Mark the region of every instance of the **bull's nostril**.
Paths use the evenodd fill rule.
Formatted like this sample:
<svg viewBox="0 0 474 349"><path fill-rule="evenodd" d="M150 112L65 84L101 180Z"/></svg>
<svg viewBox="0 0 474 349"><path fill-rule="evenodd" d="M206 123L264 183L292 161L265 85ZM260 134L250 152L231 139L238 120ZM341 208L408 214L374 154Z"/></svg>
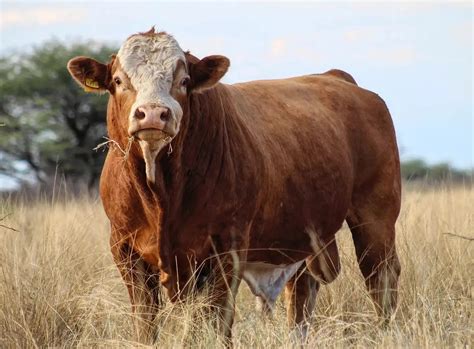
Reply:
<svg viewBox="0 0 474 349"><path fill-rule="evenodd" d="M140 120L145 118L145 116L146 116L144 112L139 109L141 108L137 108L135 111L135 115L134 113L135 118Z"/></svg>
<svg viewBox="0 0 474 349"><path fill-rule="evenodd" d="M160 118L162 121L167 122L170 118L171 114L169 109L165 109L167 110L162 113L161 112Z"/></svg>

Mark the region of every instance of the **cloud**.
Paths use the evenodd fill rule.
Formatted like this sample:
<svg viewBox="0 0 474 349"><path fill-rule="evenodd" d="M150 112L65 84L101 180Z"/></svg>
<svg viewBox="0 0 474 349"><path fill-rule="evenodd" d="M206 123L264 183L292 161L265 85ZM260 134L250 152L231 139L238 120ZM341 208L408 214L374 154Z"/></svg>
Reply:
<svg viewBox="0 0 474 349"><path fill-rule="evenodd" d="M417 61L419 57L417 53L413 48L407 47L401 47L397 48L377 49L372 49L367 52L362 58L376 63L396 65L406 65L411 64Z"/></svg>
<svg viewBox="0 0 474 349"><path fill-rule="evenodd" d="M316 50L309 48L303 46L296 50L296 55L299 59L308 62L312 62L309 64L314 64L318 63L319 64L323 63L326 58L326 60L329 58L320 52L317 52Z"/></svg>
<svg viewBox="0 0 474 349"><path fill-rule="evenodd" d="M3 29L16 26L29 26L33 25L44 26L60 23L78 22L85 18L86 13L84 9L73 8L60 8L56 7L47 7L27 8L21 7L2 11L1 16L0 27Z"/></svg>
<svg viewBox="0 0 474 349"><path fill-rule="evenodd" d="M270 56L273 58L277 58L282 56L286 54L287 48L287 40L283 38L276 38L271 42L270 51Z"/></svg>
<svg viewBox="0 0 474 349"><path fill-rule="evenodd" d="M344 31L342 35L345 42L352 43L369 40L375 38L378 30L372 27L358 27L360 28L355 28Z"/></svg>
<svg viewBox="0 0 474 349"><path fill-rule="evenodd" d="M265 55L267 60L272 60L279 63L291 61L302 60L314 62L321 62L323 57L316 49L314 44L313 46L311 40L307 41L296 38L291 39L279 37L271 40L269 49Z"/></svg>
<svg viewBox="0 0 474 349"><path fill-rule="evenodd" d="M426 14L427 11L434 12L444 9L448 7L453 8L462 8L469 9L470 3L469 1L465 1L447 0L443 1L421 0L417 1L405 0L385 0L380 2L374 1L354 1L347 4L351 10L356 15L363 15L376 16L389 19L393 17L394 13L405 16L409 15L414 16Z"/></svg>

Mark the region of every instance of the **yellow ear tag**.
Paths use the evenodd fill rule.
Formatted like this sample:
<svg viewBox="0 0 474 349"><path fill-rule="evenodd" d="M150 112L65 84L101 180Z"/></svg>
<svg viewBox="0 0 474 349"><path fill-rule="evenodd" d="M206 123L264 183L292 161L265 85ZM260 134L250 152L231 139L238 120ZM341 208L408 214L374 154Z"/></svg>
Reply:
<svg viewBox="0 0 474 349"><path fill-rule="evenodd" d="M90 88L97 89L99 89L99 84L98 82L93 80L94 79L86 78L85 81L85 85Z"/></svg>

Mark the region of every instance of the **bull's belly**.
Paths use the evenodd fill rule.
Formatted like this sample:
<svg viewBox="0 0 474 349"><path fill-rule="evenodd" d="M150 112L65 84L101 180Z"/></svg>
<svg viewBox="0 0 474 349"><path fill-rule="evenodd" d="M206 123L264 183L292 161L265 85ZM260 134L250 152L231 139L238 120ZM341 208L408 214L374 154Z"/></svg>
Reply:
<svg viewBox="0 0 474 349"><path fill-rule="evenodd" d="M247 255L247 261L252 262L259 262L277 265L290 265L311 256L315 253L312 244L315 235L319 241L326 242L331 241L344 222L344 218L342 217L329 226L331 227L325 229L312 223L301 225L281 225L279 229L275 229L259 231L250 231L249 247Z"/></svg>
<svg viewBox="0 0 474 349"><path fill-rule="evenodd" d="M350 205L350 193L341 186L330 191L335 195L329 199L324 197L321 190L316 190L316 194L306 195L305 200L282 201L279 209L264 209L255 217L249 236L249 247L247 257L248 262L262 262L277 265L290 265L306 258L315 253L312 247L313 233L319 239L326 242L331 241L344 222Z"/></svg>
<svg viewBox="0 0 474 349"><path fill-rule="evenodd" d="M311 255L313 253L309 238L306 234L301 234L300 239L298 240L277 240L277 237L272 241L264 240L266 241L259 241L256 243L250 243L247 255L247 261L256 263L261 262L276 265L289 265L304 259Z"/></svg>

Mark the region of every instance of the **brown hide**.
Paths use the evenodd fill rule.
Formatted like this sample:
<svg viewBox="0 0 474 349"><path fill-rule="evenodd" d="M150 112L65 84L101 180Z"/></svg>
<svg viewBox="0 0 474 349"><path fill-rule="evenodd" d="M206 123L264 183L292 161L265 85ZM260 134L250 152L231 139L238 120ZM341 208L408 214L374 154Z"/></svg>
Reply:
<svg viewBox="0 0 474 349"><path fill-rule="evenodd" d="M287 79L249 82L231 85L220 84L202 93L190 94L189 111L185 112L180 131L172 143L173 152L168 155L165 148L157 157L156 184L146 183L145 166L137 142L132 144L128 158L124 161L122 153L113 148L108 153L101 177L101 197L112 226L113 241L127 243L151 265L161 270L163 283L171 289L178 279L181 285L191 276L191 269L213 254L210 241L217 241L220 250L227 251L233 244L248 250L247 260L279 264L289 264L314 254L307 231L310 226L322 241L331 241L350 211L356 199L375 183L381 182L380 196L400 197L399 160L393 125L385 104L376 94L358 87L350 75L340 71L331 71L325 74L304 76ZM110 137L126 149L127 141L121 122L111 99L108 110L108 128ZM382 214L397 218L399 201Z"/></svg>

